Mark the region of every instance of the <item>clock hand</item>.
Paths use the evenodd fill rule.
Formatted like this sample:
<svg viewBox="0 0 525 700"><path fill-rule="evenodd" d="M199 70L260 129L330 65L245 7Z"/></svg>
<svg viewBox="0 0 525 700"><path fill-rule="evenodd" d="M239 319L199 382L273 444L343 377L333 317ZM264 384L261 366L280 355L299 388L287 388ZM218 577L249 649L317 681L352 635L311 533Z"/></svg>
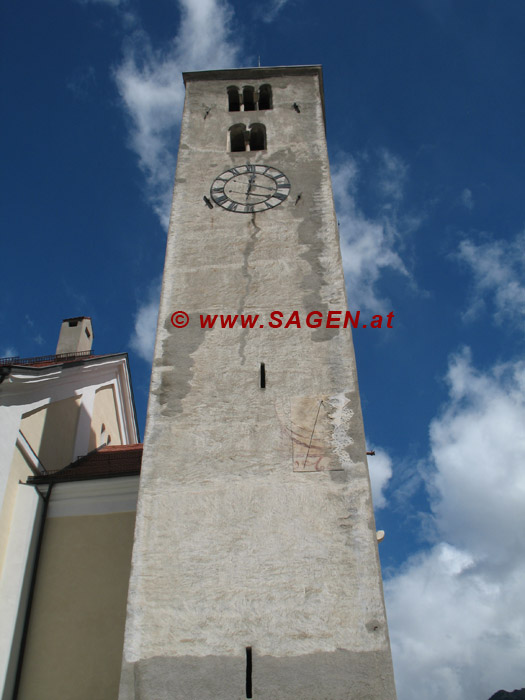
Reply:
<svg viewBox="0 0 525 700"><path fill-rule="evenodd" d="M263 193L251 193L239 191L231 190L229 190L229 193L241 194L246 196L251 195L249 196L254 196L267 197L267 195Z"/></svg>
<svg viewBox="0 0 525 700"><path fill-rule="evenodd" d="M272 187L272 188L259 185L255 184L254 183L253 187L260 188L272 191L275 191L275 188Z"/></svg>
<svg viewBox="0 0 525 700"><path fill-rule="evenodd" d="M255 177L255 173L252 173L249 179L249 183L247 192L246 193L246 198L248 198L250 194L253 184Z"/></svg>
<svg viewBox="0 0 525 700"><path fill-rule="evenodd" d="M276 188L272 187L263 186L258 184L254 184L254 180L256 176L256 174L252 174L250 177L249 184L249 191L253 188L265 189L266 190L272 191L276 191ZM234 178L230 182L237 184L243 184L245 183Z"/></svg>

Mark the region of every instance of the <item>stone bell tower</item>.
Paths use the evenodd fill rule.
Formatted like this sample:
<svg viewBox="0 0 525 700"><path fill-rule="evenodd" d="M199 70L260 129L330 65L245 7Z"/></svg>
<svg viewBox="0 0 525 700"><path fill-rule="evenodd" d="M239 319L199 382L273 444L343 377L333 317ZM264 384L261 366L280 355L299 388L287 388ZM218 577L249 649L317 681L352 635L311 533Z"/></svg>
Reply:
<svg viewBox="0 0 525 700"><path fill-rule="evenodd" d="M186 94L155 349L129 593L120 700L394 700L395 694L353 347L349 327L336 327L326 319L344 319L347 306L326 146L321 67L310 66L210 71L185 74ZM221 324L220 315L231 317Z"/></svg>

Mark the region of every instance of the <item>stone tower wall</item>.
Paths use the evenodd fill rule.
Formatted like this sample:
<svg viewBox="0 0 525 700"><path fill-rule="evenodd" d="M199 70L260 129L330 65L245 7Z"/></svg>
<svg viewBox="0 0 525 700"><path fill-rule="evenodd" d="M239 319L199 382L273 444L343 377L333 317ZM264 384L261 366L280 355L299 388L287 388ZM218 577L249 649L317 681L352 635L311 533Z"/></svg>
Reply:
<svg viewBox="0 0 525 700"><path fill-rule="evenodd" d="M297 309L303 322L309 312L346 311L346 298L326 147L320 71L318 67L206 72L186 75L186 95L156 341L131 576L120 700L240 700L247 696L247 648L252 652L252 696L264 700L392 700L395 696L353 347L349 329L268 328L270 311L281 310L285 320ZM241 214L205 204L213 179L228 169L245 163L270 165L284 172L291 184L290 196L280 205L261 213ZM228 112L227 87L271 84L273 110ZM266 125L267 150L228 153L228 129L237 123ZM262 316L255 328L200 328L199 314L251 314ZM189 326L176 329L169 319L178 309L189 313ZM266 386L261 389L261 362L265 364Z"/></svg>

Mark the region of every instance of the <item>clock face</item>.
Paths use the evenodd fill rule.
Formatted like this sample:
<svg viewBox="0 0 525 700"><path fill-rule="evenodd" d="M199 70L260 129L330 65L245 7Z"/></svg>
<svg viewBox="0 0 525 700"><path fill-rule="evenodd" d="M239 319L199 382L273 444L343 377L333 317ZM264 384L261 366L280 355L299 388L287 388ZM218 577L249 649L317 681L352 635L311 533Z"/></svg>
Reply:
<svg viewBox="0 0 525 700"><path fill-rule="evenodd" d="M288 196L291 187L288 178L280 171L270 166L246 164L234 167L224 172L215 179L211 187L211 196L215 203L229 211L240 213L249 213L265 211L281 204Z"/></svg>

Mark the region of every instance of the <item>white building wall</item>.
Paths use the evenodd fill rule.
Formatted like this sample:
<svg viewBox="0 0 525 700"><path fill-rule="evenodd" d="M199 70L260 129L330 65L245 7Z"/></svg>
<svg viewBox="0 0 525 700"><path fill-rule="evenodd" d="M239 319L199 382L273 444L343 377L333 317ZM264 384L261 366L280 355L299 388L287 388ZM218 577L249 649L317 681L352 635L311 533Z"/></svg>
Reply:
<svg viewBox="0 0 525 700"><path fill-rule="evenodd" d="M8 529L7 547L0 557L0 590L7 593L1 597L0 689L11 682L9 674L17 647L18 622L22 614L24 599L21 587L26 575L25 569L27 557L31 555L31 531L35 527L34 518L39 506L33 488L17 485L16 480L10 479L17 493L7 492L15 448L18 442L29 463L38 468L38 460L31 455L26 443L19 433L22 417L32 411L71 397L81 397L79 418L76 428L74 458L86 454L88 450L95 393L100 388L112 385L116 399L116 411L123 444L138 443L138 436L126 359L121 354L89 361L73 366L50 366L36 372L24 367L13 367L10 373L0 385L0 513L5 508L11 511L12 503L16 498L15 506L11 516L3 519L3 527ZM52 471L53 465L43 465ZM28 466L26 477L32 474Z"/></svg>
<svg viewBox="0 0 525 700"><path fill-rule="evenodd" d="M14 684L20 644L35 555L41 523L41 515L43 507L43 500L32 486L18 485L15 506L12 522L10 537L0 584L0 697L4 700L11 700Z"/></svg>

